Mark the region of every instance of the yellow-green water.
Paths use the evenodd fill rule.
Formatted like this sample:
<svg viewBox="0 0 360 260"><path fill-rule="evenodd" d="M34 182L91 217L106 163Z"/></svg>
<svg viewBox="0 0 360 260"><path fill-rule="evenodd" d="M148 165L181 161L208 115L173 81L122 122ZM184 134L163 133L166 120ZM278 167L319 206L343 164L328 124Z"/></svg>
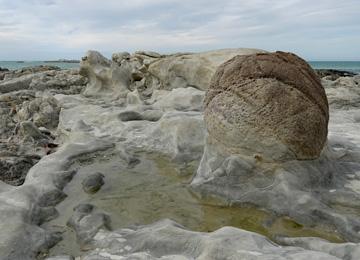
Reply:
<svg viewBox="0 0 360 260"><path fill-rule="evenodd" d="M56 207L61 213L60 217L47 223L46 227L64 232L64 240L57 245L50 251L50 255L63 254L80 255L81 251L75 242L75 235L70 228L66 227L66 223L72 214L72 208L81 203L90 203L110 214L113 229L125 227L136 224L149 224L164 218L169 218L181 224L190 230L209 232L225 226L232 226L259 233L271 238L276 235L299 236L318 236L338 243L342 239L334 232L318 228L307 228L285 217L276 217L264 211L249 207L230 207L220 200L213 198L200 198L188 189L188 185L197 167L197 162L184 165L177 164L162 156L139 154L140 163L132 168L128 168L117 155L99 155L91 161L80 161L73 166L80 169L72 181L66 187L64 191L69 197ZM82 191L81 184L82 179L87 175L98 171L105 175L105 184L97 193L89 195Z"/></svg>

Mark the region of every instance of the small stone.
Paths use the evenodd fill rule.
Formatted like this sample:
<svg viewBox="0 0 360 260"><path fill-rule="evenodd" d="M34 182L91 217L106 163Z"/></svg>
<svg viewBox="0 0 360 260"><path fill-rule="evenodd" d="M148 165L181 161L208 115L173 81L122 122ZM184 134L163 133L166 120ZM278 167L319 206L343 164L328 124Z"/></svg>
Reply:
<svg viewBox="0 0 360 260"><path fill-rule="evenodd" d="M20 130L23 135L25 138L29 137L34 139L36 141L44 140L48 140L48 137L40 132L38 128L30 121L25 121L20 123Z"/></svg>
<svg viewBox="0 0 360 260"><path fill-rule="evenodd" d="M110 217L106 214L101 211L90 204L80 204L74 208L74 212L70 219L68 220L67 225L72 228L75 232L79 243L82 248L87 244L91 242L94 236L97 234L100 229L109 230L111 223Z"/></svg>
<svg viewBox="0 0 360 260"><path fill-rule="evenodd" d="M141 120L143 119L140 113L139 113L135 111L124 111L119 114L119 119L124 122L129 121Z"/></svg>
<svg viewBox="0 0 360 260"><path fill-rule="evenodd" d="M105 176L101 173L97 172L86 177L82 182L83 190L88 193L96 193L104 184L104 178Z"/></svg>
<svg viewBox="0 0 360 260"><path fill-rule="evenodd" d="M140 71L136 71L131 74L131 75L134 81L139 81L143 79L144 77L144 76Z"/></svg>
<svg viewBox="0 0 360 260"><path fill-rule="evenodd" d="M80 213L88 214L92 212L94 208L94 206L90 204L80 204L75 207L74 208L73 210Z"/></svg>
<svg viewBox="0 0 360 260"><path fill-rule="evenodd" d="M38 128L40 132L49 136L51 135L51 131L45 127L40 127Z"/></svg>

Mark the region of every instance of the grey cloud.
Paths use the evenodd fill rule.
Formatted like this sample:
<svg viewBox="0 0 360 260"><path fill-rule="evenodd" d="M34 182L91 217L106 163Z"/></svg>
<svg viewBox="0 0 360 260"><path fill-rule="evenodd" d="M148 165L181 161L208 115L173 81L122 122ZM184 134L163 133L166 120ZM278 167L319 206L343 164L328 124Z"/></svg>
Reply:
<svg viewBox="0 0 360 260"><path fill-rule="evenodd" d="M278 49L294 51L308 59L360 59L360 51L355 52L360 45L359 38L353 36L360 35L360 2L356 0L341 1L329 0L279 0L275 1L259 0L226 0L222 1L208 0L139 0L125 1L109 0L105 1L83 0L0 0L0 59L19 58L26 55L24 51L35 49L33 59L47 59L49 54L72 55L80 56L88 48L101 50L107 53L127 49L131 51L138 49L153 49L164 52L177 51L194 51L227 47L251 47L271 50ZM28 42L32 43L29 48Z"/></svg>

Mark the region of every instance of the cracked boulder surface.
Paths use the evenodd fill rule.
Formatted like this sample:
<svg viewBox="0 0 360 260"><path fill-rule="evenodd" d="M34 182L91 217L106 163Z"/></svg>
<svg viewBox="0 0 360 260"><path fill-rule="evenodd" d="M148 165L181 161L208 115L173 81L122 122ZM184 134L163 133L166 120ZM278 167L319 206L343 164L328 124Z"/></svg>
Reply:
<svg viewBox="0 0 360 260"><path fill-rule="evenodd" d="M325 92L317 75L306 62L294 54L281 52L261 53L234 57L220 66L213 77L208 91L205 98L205 110L204 115L210 139L232 153L246 153L250 155L259 154L265 158L277 160L296 159L314 159L319 157L327 138L329 114L328 109L328 104Z"/></svg>

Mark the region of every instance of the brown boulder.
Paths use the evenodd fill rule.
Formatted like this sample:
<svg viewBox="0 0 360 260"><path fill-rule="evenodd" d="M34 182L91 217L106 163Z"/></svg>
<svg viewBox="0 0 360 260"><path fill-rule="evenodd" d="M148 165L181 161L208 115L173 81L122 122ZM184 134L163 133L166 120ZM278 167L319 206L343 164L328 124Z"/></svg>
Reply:
<svg viewBox="0 0 360 260"><path fill-rule="evenodd" d="M236 56L223 64L219 67L213 77L205 98L205 120L209 134L209 141L218 145L228 152L252 155L259 154L266 158L277 159L313 159L319 157L327 138L327 130L329 115L326 94L317 75L306 62L294 54L281 52L261 53L249 55Z"/></svg>

